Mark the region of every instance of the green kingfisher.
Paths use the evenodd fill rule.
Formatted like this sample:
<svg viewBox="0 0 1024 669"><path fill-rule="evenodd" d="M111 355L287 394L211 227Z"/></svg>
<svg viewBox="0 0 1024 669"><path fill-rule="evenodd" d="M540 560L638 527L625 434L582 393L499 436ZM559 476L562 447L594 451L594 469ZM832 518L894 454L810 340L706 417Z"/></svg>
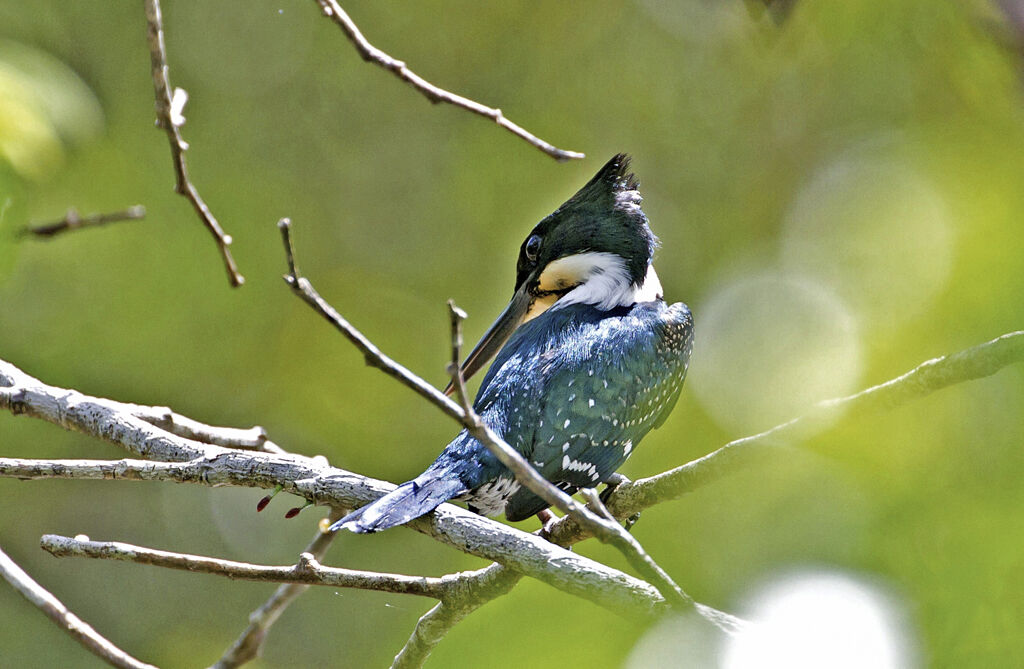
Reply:
<svg viewBox="0 0 1024 669"><path fill-rule="evenodd" d="M638 184L625 154L616 155L577 193L534 227L520 247L512 300L464 361L462 371L467 379L494 357L473 405L482 420L530 462L548 480L569 494L610 480L646 434L663 423L676 403L687 369L693 338L693 319L685 303L667 304L651 259L658 243L642 210ZM427 513L448 500L462 499L473 512L493 517L503 512L509 521L523 520L546 509L549 504L517 482L511 472L483 445L463 429L424 473L331 525L363 534L394 527Z"/></svg>

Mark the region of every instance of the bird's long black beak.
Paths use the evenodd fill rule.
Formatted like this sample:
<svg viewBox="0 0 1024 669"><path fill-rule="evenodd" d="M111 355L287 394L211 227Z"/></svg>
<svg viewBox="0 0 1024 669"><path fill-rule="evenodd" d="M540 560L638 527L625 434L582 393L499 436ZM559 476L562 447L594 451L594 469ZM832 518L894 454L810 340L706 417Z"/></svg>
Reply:
<svg viewBox="0 0 1024 669"><path fill-rule="evenodd" d="M534 299L527 288L528 282L524 282L515 293L509 303L462 363L461 367L463 378L467 380L488 363L497 353L524 320ZM450 395L454 389L454 385L450 382L444 391L446 395Z"/></svg>

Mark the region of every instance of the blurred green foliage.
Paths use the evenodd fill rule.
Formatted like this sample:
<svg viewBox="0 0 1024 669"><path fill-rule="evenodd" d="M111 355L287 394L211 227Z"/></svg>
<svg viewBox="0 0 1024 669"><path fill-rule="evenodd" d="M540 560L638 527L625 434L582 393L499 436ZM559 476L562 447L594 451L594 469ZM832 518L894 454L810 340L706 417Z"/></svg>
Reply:
<svg viewBox="0 0 1024 669"><path fill-rule="evenodd" d="M449 296L470 313L467 337L479 335L512 291L514 254L524 234L618 150L632 152L652 224L663 244L657 265L668 296L691 305L699 328L692 377L671 420L647 439L623 471L634 478L675 466L794 411L791 402L765 407L760 397L793 397L802 387L840 393L885 380L930 357L967 347L1024 325L1024 110L1020 60L991 31L1001 17L986 3L800 1L781 24L736 2L636 0L628 3L345 3L370 40L439 85L503 109L510 118L560 147L586 151L587 161L560 165L493 125L456 109L432 106L393 77L364 63L312 3L171 2L164 8L172 83L190 91L185 130L194 181L231 236L246 286L230 290L213 243L174 186L165 137L156 132L142 7L48 1L0 5L0 356L48 382L122 400L163 405L216 425L264 425L278 444L369 475L399 482L419 473L453 434L453 425L409 392L367 367L349 346L287 291L276 219L293 217L300 264L323 294L385 351L434 382L443 382ZM1024 369L1016 367L857 424L842 422L749 471L646 513L634 532L684 588L702 602L741 613L747 592L773 575L807 566L870 576L902 603L921 663L941 668L1024 665ZM285 500L257 516L252 509L263 492L150 484L0 480L0 545L77 613L134 655L162 666L207 666L232 642L272 587L131 565L49 558L36 547L39 535L53 531L267 563L290 563L314 531L317 511L284 522ZM618 666L646 631L544 585L525 583L460 624L434 654L432 666ZM428 601L319 588L300 599L272 630L261 667L382 666L398 651ZM398 529L375 537L340 537L327 563L435 576L483 563ZM0 666L99 665L9 588L0 587ZM4 456L117 458L119 449L30 419L0 415ZM148 219L39 241L15 235L27 223L59 219L67 209L109 211L144 203ZM577 550L626 569L613 550L586 543ZM700 333L707 312L720 330ZM748 356L730 368L731 350Z"/></svg>

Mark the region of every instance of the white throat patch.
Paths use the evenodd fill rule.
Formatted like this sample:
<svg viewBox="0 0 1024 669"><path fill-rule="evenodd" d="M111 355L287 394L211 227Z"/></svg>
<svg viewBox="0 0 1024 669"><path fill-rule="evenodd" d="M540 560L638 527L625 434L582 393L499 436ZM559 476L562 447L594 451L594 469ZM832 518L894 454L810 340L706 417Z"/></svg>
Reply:
<svg viewBox="0 0 1024 669"><path fill-rule="evenodd" d="M544 308L558 308L576 303L591 304L601 310L661 299L663 290L653 265L649 265L643 284L638 287L631 283L624 260L615 254L602 252L587 252L558 259L547 266L541 276L538 288L543 291L557 291L576 286L555 302L548 301ZM539 315L540 311L531 310L531 317Z"/></svg>

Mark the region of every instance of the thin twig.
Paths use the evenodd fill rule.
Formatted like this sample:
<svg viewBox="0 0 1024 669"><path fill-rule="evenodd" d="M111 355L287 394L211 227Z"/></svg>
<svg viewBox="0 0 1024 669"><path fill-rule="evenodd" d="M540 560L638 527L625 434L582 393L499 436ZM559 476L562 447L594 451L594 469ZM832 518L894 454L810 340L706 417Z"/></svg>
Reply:
<svg viewBox="0 0 1024 669"><path fill-rule="evenodd" d="M144 0L148 28L147 33L151 57L151 65L155 96L156 125L167 133L176 177L176 192L188 199L199 217L213 236L221 253L232 287L240 287L245 281L239 271L229 249L233 239L225 233L189 178L185 157L188 144L183 140L180 130L185 121L182 111L188 94L181 88L171 89L163 30L162 15L159 0Z"/></svg>
<svg viewBox="0 0 1024 669"><path fill-rule="evenodd" d="M424 596L441 599L444 588L443 579L436 578L372 572L322 566L311 553L303 553L295 566L267 566L209 557L153 549L120 542L101 542L48 534L41 538L41 547L56 557L84 557L116 560L222 576L240 580L340 587Z"/></svg>
<svg viewBox="0 0 1024 669"><path fill-rule="evenodd" d="M0 550L0 574L31 603L38 608L54 622L91 652L112 666L128 669L157 669L152 665L142 662L117 647L69 610L64 604L21 569L7 554Z"/></svg>
<svg viewBox="0 0 1024 669"><path fill-rule="evenodd" d="M64 217L60 220L45 224L29 226L22 230L24 234L42 238L50 238L64 232L89 227L97 227L113 222L144 219L146 211L144 206L137 205L124 210L110 213L99 213L82 216L73 208L68 210Z"/></svg>
<svg viewBox="0 0 1024 669"><path fill-rule="evenodd" d="M390 72L422 94L432 103L446 103L489 119L548 155L561 162L573 159L581 159L586 156L582 153L560 149L534 135L506 118L500 109L488 107L468 98L452 93L429 82L410 70L403 61L396 59L369 43L354 22L336 0L316 0L324 15L338 25L355 48L364 61L375 64Z"/></svg>
<svg viewBox="0 0 1024 669"><path fill-rule="evenodd" d="M267 635L270 629L292 602L308 589L308 584L281 584L267 601L249 615L249 623L247 627L211 669L234 669L260 656ZM322 560L333 540L338 534L319 530L304 552L310 554L317 560ZM341 517L341 513L333 510L330 515L320 523L321 527L326 528Z"/></svg>
<svg viewBox="0 0 1024 669"><path fill-rule="evenodd" d="M153 407L136 405L134 415L173 434L188 439L218 446L248 450L256 450L275 453L285 453L283 449L269 439L263 427L257 425L247 429L215 426L208 425L174 412L169 407Z"/></svg>

